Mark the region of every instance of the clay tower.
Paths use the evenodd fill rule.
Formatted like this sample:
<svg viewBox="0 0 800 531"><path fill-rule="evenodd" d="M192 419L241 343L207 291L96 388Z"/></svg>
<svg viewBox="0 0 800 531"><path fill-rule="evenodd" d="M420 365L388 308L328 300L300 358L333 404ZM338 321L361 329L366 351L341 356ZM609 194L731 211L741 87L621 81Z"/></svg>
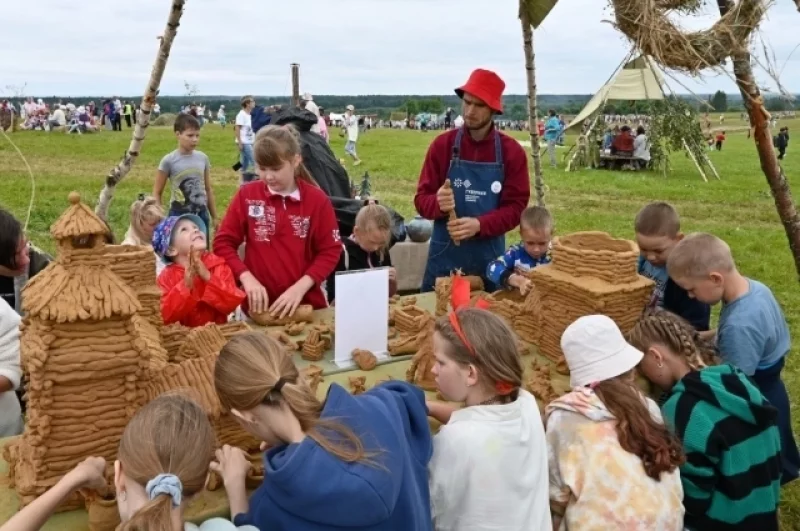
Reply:
<svg viewBox="0 0 800 531"><path fill-rule="evenodd" d="M530 274L533 287L523 306L523 311L514 320L514 327L522 338L535 344L541 353L557 363L563 362L563 354L560 347L560 340L565 328L581 316L593 314L604 314L613 319L623 332L629 331L641 315L654 286L654 282L637 274L638 247L632 241L616 239L604 232L578 232L556 239L553 244L551 264L535 268Z"/></svg>
<svg viewBox="0 0 800 531"><path fill-rule="evenodd" d="M74 192L68 197L71 205L50 229L58 245L58 258L25 286L23 309L26 315L21 337L22 364L27 377L28 414L24 433L13 447L8 448L12 480L24 506L54 485L62 475L89 456L101 456L113 464L124 427L146 399L144 378L152 355L166 360L166 353L160 345L159 331L141 313L142 307L133 288L112 270L105 241L108 228ZM61 509L82 506L80 498L75 495Z"/></svg>

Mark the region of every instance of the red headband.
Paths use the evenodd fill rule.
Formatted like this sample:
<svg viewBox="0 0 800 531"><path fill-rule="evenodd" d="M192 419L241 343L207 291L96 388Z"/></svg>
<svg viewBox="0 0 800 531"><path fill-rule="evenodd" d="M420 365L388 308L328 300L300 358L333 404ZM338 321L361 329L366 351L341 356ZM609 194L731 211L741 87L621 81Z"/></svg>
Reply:
<svg viewBox="0 0 800 531"><path fill-rule="evenodd" d="M462 276L457 274L452 277L451 296L451 305L453 309L449 315L449 321L455 333L473 358L477 357L475 348L469 341L461 326L457 313L459 309L470 306L470 283ZM514 391L516 387L508 382L499 381L495 383L495 390L502 396L507 395ZM489 310L490 304L482 298L477 300L473 307L480 309Z"/></svg>

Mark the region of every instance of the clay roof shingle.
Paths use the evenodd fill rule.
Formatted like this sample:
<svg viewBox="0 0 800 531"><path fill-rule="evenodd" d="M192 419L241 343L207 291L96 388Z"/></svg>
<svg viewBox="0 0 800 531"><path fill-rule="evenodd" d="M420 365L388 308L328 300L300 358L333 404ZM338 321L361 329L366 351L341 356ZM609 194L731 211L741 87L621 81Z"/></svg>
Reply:
<svg viewBox="0 0 800 531"><path fill-rule="evenodd" d="M60 240L79 236L98 235L106 235L109 231L107 225L87 206L80 202L80 194L72 191L69 195L69 201L71 205L58 219L50 228L51 235L56 239Z"/></svg>

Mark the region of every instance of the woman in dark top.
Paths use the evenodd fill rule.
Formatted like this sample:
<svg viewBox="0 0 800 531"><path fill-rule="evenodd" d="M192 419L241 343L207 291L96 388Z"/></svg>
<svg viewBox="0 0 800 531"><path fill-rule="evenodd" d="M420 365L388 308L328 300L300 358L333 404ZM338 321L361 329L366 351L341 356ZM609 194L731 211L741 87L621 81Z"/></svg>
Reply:
<svg viewBox="0 0 800 531"><path fill-rule="evenodd" d="M393 296L397 289L396 272L392 266L388 249L391 236L392 221L389 211L384 207L374 203L370 203L361 208L356 217L352 235L343 241L343 248L341 257L333 274L327 279L326 288L329 303L333 304L335 297L335 276L337 272L362 270L383 267L390 267L389 276L389 295Z"/></svg>

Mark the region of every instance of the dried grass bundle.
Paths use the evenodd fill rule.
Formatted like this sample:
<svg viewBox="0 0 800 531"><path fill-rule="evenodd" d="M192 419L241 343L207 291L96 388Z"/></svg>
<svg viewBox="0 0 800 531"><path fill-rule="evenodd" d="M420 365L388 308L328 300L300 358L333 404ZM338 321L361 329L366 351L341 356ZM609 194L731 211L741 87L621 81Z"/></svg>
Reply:
<svg viewBox="0 0 800 531"><path fill-rule="evenodd" d="M730 56L739 51L746 51L750 36L760 23L766 11L765 0L740 0L734 8L707 30L685 33L668 18L667 11L679 9L690 12L698 7L698 0L610 0L615 12L615 26L633 42L638 49L664 67L695 74L704 69L719 66Z"/></svg>

